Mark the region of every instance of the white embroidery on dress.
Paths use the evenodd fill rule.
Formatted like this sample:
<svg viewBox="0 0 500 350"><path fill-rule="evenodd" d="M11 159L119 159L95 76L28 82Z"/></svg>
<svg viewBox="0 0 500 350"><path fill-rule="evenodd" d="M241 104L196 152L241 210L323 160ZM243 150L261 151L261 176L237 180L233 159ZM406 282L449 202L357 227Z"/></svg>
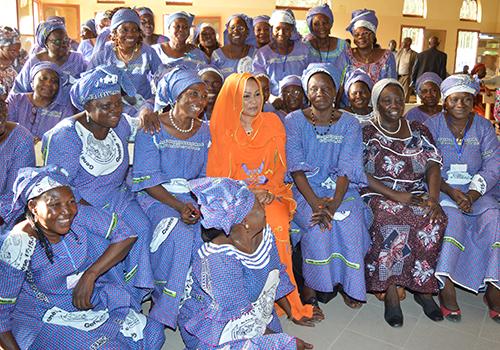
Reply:
<svg viewBox="0 0 500 350"><path fill-rule="evenodd" d="M67 326L85 331L90 331L96 329L106 322L109 318L108 309L97 311L90 310L86 311L69 312L57 307L53 307L46 311L42 320L45 323L63 326Z"/></svg>
<svg viewBox="0 0 500 350"><path fill-rule="evenodd" d="M159 247L168 237L178 222L179 219L175 217L163 218L156 227L154 231L152 240L150 246L150 252L153 253L157 251Z"/></svg>
<svg viewBox="0 0 500 350"><path fill-rule="evenodd" d="M0 260L18 270L27 271L36 246L36 239L23 232L19 232L15 233L10 233L3 243L0 249Z"/></svg>
<svg viewBox="0 0 500 350"><path fill-rule="evenodd" d="M147 323L147 318L142 314L138 313L131 309L129 309L129 312L126 317L124 321L120 330L120 333L126 337L130 337L135 342L143 339L144 337L143 332L145 327Z"/></svg>

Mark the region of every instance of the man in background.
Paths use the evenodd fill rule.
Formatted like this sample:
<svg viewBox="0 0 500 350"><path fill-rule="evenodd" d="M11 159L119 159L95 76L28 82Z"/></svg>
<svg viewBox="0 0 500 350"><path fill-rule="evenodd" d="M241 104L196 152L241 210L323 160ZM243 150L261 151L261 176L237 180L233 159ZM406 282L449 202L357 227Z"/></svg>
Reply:
<svg viewBox="0 0 500 350"><path fill-rule="evenodd" d="M437 49L439 45L439 40L436 36L432 36L429 40L429 48L417 54L417 59L413 68L412 77L412 82L414 87L417 79L424 73L427 72L434 72L440 76L444 80L447 76L446 70L447 58L447 54Z"/></svg>
<svg viewBox="0 0 500 350"><path fill-rule="evenodd" d="M405 97L405 102L408 103L411 94L411 90L410 86L412 79L412 71L414 66L417 59L417 52L411 49L412 39L408 37L403 39L402 45L400 49L396 55L396 66L398 74L398 80L402 85L404 89Z"/></svg>

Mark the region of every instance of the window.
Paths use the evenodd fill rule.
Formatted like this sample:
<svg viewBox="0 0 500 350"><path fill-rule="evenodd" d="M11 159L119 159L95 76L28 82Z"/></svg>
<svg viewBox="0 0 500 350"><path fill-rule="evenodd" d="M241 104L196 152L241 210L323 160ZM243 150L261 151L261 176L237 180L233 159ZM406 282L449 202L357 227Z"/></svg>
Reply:
<svg viewBox="0 0 500 350"><path fill-rule="evenodd" d="M288 8L293 9L303 9L307 10L313 7L321 5L325 3L327 3L330 7L332 6L331 1L319 0L276 0L276 8L280 9L284 9Z"/></svg>
<svg viewBox="0 0 500 350"><path fill-rule="evenodd" d="M478 4L476 0L463 0L462 2L462 6L460 10L460 20L471 21L479 21L479 9Z"/></svg>
<svg viewBox="0 0 500 350"><path fill-rule="evenodd" d="M472 68L475 65L478 46L479 32L473 31L463 31L459 30L457 37L457 44L455 64L455 71L462 71L464 66L467 65Z"/></svg>
<svg viewBox="0 0 500 350"><path fill-rule="evenodd" d="M402 26L401 29L401 41L402 43L403 39L408 37L412 39L412 42L411 49L417 52L421 52L423 50L424 44L424 28L422 27L416 27Z"/></svg>
<svg viewBox="0 0 500 350"><path fill-rule="evenodd" d="M418 17L425 17L426 11L426 0L404 0L403 9L403 16Z"/></svg>

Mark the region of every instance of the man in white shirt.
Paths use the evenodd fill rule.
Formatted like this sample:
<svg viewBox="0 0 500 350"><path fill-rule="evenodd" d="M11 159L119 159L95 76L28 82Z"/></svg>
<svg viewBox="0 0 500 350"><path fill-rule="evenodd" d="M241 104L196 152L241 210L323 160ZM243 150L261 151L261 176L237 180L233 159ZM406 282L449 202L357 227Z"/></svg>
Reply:
<svg viewBox="0 0 500 350"><path fill-rule="evenodd" d="M405 96L405 102L408 103L411 92L410 87L413 67L417 58L417 53L411 49L412 39L408 37L403 39L402 45L401 49L397 52L396 57L396 65L398 74L398 78L399 82L403 85Z"/></svg>

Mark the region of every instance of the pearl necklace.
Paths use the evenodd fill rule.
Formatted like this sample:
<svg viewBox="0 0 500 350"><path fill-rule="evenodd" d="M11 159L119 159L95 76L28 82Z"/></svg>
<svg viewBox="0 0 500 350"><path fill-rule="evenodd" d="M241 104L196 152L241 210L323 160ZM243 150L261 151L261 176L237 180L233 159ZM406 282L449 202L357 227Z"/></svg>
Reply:
<svg viewBox="0 0 500 350"><path fill-rule="evenodd" d="M399 125L398 123L398 128L394 131L390 131L385 129L382 125L380 120L380 116L377 117L377 122L379 126L380 129L385 133L391 135L397 134L400 130L402 125L401 118L398 119Z"/></svg>
<svg viewBox="0 0 500 350"><path fill-rule="evenodd" d="M173 110L172 108L169 112L169 119L173 127L178 131L182 133L188 133L192 131L194 126L194 119L191 119L191 126L187 129L183 129L177 126L174 121L173 116Z"/></svg>

